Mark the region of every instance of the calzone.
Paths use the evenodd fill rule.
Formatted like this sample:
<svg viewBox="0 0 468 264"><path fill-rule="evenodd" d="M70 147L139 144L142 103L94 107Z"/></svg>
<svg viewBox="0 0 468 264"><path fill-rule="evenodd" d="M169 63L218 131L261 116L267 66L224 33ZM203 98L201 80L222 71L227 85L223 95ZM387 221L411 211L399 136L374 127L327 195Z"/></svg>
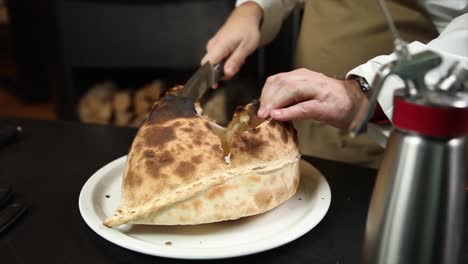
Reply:
<svg viewBox="0 0 468 264"><path fill-rule="evenodd" d="M192 99L177 96L182 87L175 87L154 104L150 116L139 130L130 149L122 182L120 203L114 214L105 219L104 226L115 227L126 223L154 225L191 225L231 220L262 213L272 209L283 203L295 193L300 179L299 166L300 156L295 129L290 123L261 119L256 114L258 103L253 103L237 109L231 122L225 129L200 114L200 110Z"/></svg>

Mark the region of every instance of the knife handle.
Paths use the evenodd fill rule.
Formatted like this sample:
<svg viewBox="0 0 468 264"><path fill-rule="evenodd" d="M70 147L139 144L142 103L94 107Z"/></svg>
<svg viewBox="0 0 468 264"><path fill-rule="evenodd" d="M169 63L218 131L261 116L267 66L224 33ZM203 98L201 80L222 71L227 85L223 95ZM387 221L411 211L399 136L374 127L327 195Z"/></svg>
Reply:
<svg viewBox="0 0 468 264"><path fill-rule="evenodd" d="M220 63L213 65L214 77L214 83L217 83L224 75L224 67L226 60L227 59L225 59L220 62Z"/></svg>

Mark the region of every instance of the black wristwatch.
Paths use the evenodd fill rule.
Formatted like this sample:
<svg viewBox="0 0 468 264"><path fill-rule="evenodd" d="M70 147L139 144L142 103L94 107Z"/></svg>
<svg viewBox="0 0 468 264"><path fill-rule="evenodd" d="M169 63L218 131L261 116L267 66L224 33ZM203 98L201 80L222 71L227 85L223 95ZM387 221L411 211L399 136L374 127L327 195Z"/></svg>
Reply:
<svg viewBox="0 0 468 264"><path fill-rule="evenodd" d="M365 95L369 95L371 88L371 87L367 81L366 80L366 79L360 76L357 76L355 75L351 78L357 81L359 85L361 90Z"/></svg>

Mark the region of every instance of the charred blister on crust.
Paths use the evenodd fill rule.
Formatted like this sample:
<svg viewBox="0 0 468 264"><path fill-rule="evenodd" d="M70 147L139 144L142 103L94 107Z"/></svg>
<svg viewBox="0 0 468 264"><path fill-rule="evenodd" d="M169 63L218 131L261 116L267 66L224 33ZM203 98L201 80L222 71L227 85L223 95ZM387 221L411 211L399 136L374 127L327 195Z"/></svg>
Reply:
<svg viewBox="0 0 468 264"><path fill-rule="evenodd" d="M214 144L210 146L212 147L211 148L212 152L222 154L223 152L222 146L219 144Z"/></svg>
<svg viewBox="0 0 468 264"><path fill-rule="evenodd" d="M203 137L203 132L201 131L193 131L195 132L191 133L192 143L198 146L202 145L202 140L201 140Z"/></svg>
<svg viewBox="0 0 468 264"><path fill-rule="evenodd" d="M263 140L247 135L249 134L245 134L240 137L240 140L241 146L239 147L241 151L253 154L257 154L262 151L264 147L266 147L267 142Z"/></svg>
<svg viewBox="0 0 468 264"><path fill-rule="evenodd" d="M202 155L200 154L201 155L193 156L191 158L191 162L195 163L196 164L200 163L202 160Z"/></svg>
<svg viewBox="0 0 468 264"><path fill-rule="evenodd" d="M270 130L268 133L268 138L273 141L276 141L276 137Z"/></svg>
<svg viewBox="0 0 468 264"><path fill-rule="evenodd" d="M142 147L142 146L141 142L138 143L134 145L136 146L133 147L135 151L140 151Z"/></svg>
<svg viewBox="0 0 468 264"><path fill-rule="evenodd" d="M136 174L132 171L128 171L125 176L123 180L124 182L123 184L128 186L131 188L135 188L139 187L142 183L142 180L140 176Z"/></svg>
<svg viewBox="0 0 468 264"><path fill-rule="evenodd" d="M190 176L193 175L196 169L196 167L191 162L185 161L184 161L179 162L179 163L174 171L174 174L180 177L185 178Z"/></svg>
<svg viewBox="0 0 468 264"><path fill-rule="evenodd" d="M175 134L174 129L173 127L158 127L156 126L149 129L144 133L143 138L146 144L145 145L149 147L162 147L168 143L176 138Z"/></svg>
<svg viewBox="0 0 468 264"><path fill-rule="evenodd" d="M155 155L154 151L150 150L145 150L143 153L144 156L148 158L152 158L156 156Z"/></svg>
<svg viewBox="0 0 468 264"><path fill-rule="evenodd" d="M166 166L170 164L175 160L174 158L169 151L164 151L163 153L159 155L158 162L161 166Z"/></svg>
<svg viewBox="0 0 468 264"><path fill-rule="evenodd" d="M233 143L232 141L231 148L238 148L239 146L237 142L238 141L234 141Z"/></svg>
<svg viewBox="0 0 468 264"><path fill-rule="evenodd" d="M147 173L153 178L158 178L162 176L160 173L161 169L172 164L175 160L172 154L168 151L165 151L158 155L157 155L153 158L145 161L145 165Z"/></svg>

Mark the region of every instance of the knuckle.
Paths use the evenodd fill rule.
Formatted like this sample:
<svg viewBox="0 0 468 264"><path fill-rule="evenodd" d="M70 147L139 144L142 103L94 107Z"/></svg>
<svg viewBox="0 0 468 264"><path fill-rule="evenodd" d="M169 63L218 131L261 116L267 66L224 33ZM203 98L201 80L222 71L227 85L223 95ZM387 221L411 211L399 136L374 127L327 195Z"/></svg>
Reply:
<svg viewBox="0 0 468 264"><path fill-rule="evenodd" d="M271 75L273 76L269 76L266 80L267 83L271 83L275 81L276 77L276 75Z"/></svg>
<svg viewBox="0 0 468 264"><path fill-rule="evenodd" d="M213 38L212 38L207 42L206 49L209 50L214 46L217 40L214 36Z"/></svg>
<svg viewBox="0 0 468 264"><path fill-rule="evenodd" d="M297 106L299 106L299 112L305 116L305 115L309 115L311 111L311 109L310 105L304 102L305 103L301 103Z"/></svg>
<svg viewBox="0 0 468 264"><path fill-rule="evenodd" d="M292 97L294 102L299 102L303 97L302 91L299 89L292 89L291 92L291 97Z"/></svg>
<svg viewBox="0 0 468 264"><path fill-rule="evenodd" d="M286 77L284 73L280 73L274 76L276 76L276 81L278 81L282 83L283 85L286 81Z"/></svg>
<svg viewBox="0 0 468 264"><path fill-rule="evenodd" d="M327 79L327 76L324 74L320 72L315 72L315 74L318 78L323 79Z"/></svg>

